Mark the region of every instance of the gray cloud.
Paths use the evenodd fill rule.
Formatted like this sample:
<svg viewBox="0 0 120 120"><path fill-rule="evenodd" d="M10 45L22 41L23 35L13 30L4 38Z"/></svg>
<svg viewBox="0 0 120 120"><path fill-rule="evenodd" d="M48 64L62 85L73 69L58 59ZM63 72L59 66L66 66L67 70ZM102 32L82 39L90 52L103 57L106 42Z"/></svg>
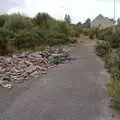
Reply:
<svg viewBox="0 0 120 120"><path fill-rule="evenodd" d="M4 13L8 12L9 9L16 7L23 7L24 5L24 0L0 0L0 13Z"/></svg>

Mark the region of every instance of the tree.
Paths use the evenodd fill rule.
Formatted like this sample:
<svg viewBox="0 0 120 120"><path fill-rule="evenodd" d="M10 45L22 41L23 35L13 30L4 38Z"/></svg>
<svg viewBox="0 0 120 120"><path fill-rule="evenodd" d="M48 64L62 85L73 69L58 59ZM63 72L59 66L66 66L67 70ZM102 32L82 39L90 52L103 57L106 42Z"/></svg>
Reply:
<svg viewBox="0 0 120 120"><path fill-rule="evenodd" d="M8 18L8 15L0 15L0 27L3 27L5 23Z"/></svg>
<svg viewBox="0 0 120 120"><path fill-rule="evenodd" d="M33 20L35 24L43 28L45 28L49 29L51 25L51 22L55 21L49 14L45 13L38 13L34 18Z"/></svg>
<svg viewBox="0 0 120 120"><path fill-rule="evenodd" d="M9 16L4 25L4 28L7 29L12 30L10 31L17 32L19 30L23 30L27 28L27 29L31 29L33 26L31 19L24 16L25 15L16 14L13 14L9 15Z"/></svg>
<svg viewBox="0 0 120 120"><path fill-rule="evenodd" d="M71 23L71 19L70 15L67 15L66 13L64 20L70 24Z"/></svg>
<svg viewBox="0 0 120 120"><path fill-rule="evenodd" d="M75 25L80 26L83 24L80 22L79 22Z"/></svg>
<svg viewBox="0 0 120 120"><path fill-rule="evenodd" d="M88 18L83 25L84 28L89 28L90 30L91 26L91 20Z"/></svg>

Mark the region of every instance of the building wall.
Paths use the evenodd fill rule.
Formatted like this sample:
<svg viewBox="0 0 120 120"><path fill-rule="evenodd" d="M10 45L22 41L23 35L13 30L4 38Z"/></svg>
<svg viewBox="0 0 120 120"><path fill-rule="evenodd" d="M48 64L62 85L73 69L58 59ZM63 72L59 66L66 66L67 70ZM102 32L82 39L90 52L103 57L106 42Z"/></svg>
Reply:
<svg viewBox="0 0 120 120"><path fill-rule="evenodd" d="M110 20L100 15L101 16L99 16L91 22L91 28L97 27L101 27L99 28L102 29L109 27L114 26L114 23Z"/></svg>

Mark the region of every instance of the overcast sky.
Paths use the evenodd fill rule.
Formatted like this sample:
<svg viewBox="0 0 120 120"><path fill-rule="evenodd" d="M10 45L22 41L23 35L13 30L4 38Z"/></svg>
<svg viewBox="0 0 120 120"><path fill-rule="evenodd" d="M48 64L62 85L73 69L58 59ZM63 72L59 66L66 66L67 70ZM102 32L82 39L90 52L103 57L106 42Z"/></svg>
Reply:
<svg viewBox="0 0 120 120"><path fill-rule="evenodd" d="M89 18L93 19L94 18L99 14L102 14L107 17L113 18L113 5L114 7L113 1L115 0L0 0L0 13L9 13L20 12L30 16L34 16L36 13L41 12L46 12L50 14L52 16L58 19L63 19L65 14L70 14L71 17L73 22L77 22L80 21L84 22L85 19ZM116 18L120 17L120 0L116 0Z"/></svg>

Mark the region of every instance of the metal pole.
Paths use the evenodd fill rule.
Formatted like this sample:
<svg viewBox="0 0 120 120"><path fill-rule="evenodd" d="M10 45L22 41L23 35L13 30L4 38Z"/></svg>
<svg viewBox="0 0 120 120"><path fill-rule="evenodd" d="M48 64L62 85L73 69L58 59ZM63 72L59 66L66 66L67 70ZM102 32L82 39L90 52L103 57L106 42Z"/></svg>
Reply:
<svg viewBox="0 0 120 120"><path fill-rule="evenodd" d="M114 21L116 18L116 7L115 0L114 1Z"/></svg>

